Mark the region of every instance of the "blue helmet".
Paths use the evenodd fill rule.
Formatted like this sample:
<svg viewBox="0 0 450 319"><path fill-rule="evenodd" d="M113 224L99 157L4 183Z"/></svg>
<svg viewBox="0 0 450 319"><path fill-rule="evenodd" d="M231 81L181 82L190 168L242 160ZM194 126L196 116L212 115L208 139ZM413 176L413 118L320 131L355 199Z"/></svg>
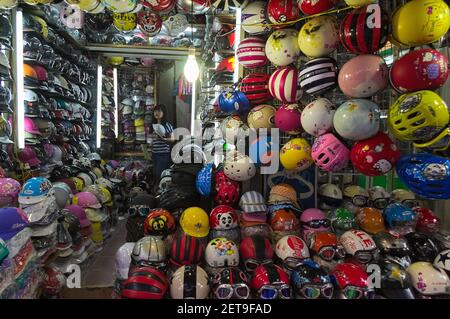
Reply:
<svg viewBox="0 0 450 319"><path fill-rule="evenodd" d="M391 228L396 226L400 226L411 225L411 223L415 223L416 219L416 213L409 207L399 203L392 203L387 206L383 211L384 219L388 227Z"/></svg>
<svg viewBox="0 0 450 319"><path fill-rule="evenodd" d="M47 179L42 177L34 177L27 180L23 186L21 191L19 194L19 203L21 204L28 205L35 204L43 200L48 194L52 186L51 182Z"/></svg>
<svg viewBox="0 0 450 319"><path fill-rule="evenodd" d="M397 174L404 184L413 192L422 197L429 199L450 199L450 160L436 155L425 153L419 153L417 154L403 156L397 161L396 166Z"/></svg>
<svg viewBox="0 0 450 319"><path fill-rule="evenodd" d="M219 108L225 113L230 114L235 112L242 113L248 112L250 109L250 104L248 99L244 93L240 91L232 91L234 92L227 91L223 91L219 96L218 100Z"/></svg>
<svg viewBox="0 0 450 319"><path fill-rule="evenodd" d="M291 273L291 285L299 296L309 299L324 298L330 299L333 295L333 285L330 277L327 272L314 261L307 259Z"/></svg>
<svg viewBox="0 0 450 319"><path fill-rule="evenodd" d="M198 171L196 181L196 186L198 193L199 193L203 196L209 196L211 193L211 189L213 168L213 164L206 164L203 168Z"/></svg>

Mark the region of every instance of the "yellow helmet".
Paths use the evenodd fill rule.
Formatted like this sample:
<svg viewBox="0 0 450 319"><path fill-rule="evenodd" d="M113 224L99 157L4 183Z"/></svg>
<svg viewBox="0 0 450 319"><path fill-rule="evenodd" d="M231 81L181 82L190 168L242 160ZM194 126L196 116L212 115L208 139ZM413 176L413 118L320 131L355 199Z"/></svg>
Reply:
<svg viewBox="0 0 450 319"><path fill-rule="evenodd" d="M144 126L144 118L141 117L134 120L134 126L138 127L139 126Z"/></svg>
<svg viewBox="0 0 450 319"><path fill-rule="evenodd" d="M105 200L104 204L107 206L112 207L113 205L112 197L111 193L106 187L100 186L100 188L105 198Z"/></svg>
<svg viewBox="0 0 450 319"><path fill-rule="evenodd" d="M136 14L134 13L114 13L113 16L113 23L116 28L120 31L125 31L123 32L132 31L136 26Z"/></svg>
<svg viewBox="0 0 450 319"><path fill-rule="evenodd" d="M274 121L276 110L273 106L263 104L252 108L248 114L247 119L248 124L250 128L256 128L254 129L263 128L271 128L275 126Z"/></svg>
<svg viewBox="0 0 450 319"><path fill-rule="evenodd" d="M91 238L93 242L98 244L103 243L103 234L101 228L101 223L99 222L91 222L92 231Z"/></svg>
<svg viewBox="0 0 450 319"><path fill-rule="evenodd" d="M44 39L48 39L48 32L49 32L47 23L45 20L38 16L33 16L33 18L38 24L39 22L40 28L40 33Z"/></svg>
<svg viewBox="0 0 450 319"><path fill-rule="evenodd" d="M194 237L206 237L209 232L209 219L208 215L202 208L198 207L191 207L184 210L180 218L179 222L182 229L187 235Z"/></svg>
<svg viewBox="0 0 450 319"><path fill-rule="evenodd" d="M124 57L118 56L116 57L110 57L107 59L108 63L114 66L118 66L124 63L125 59Z"/></svg>
<svg viewBox="0 0 450 319"><path fill-rule="evenodd" d="M319 16L309 20L305 23L298 34L298 44L301 51L307 56L311 58L316 58L326 56L337 48L339 44L339 26L337 20L330 15L326 15L322 16Z"/></svg>
<svg viewBox="0 0 450 319"><path fill-rule="evenodd" d="M311 147L307 141L303 138L294 138L289 141L281 148L280 155L280 161L282 165L285 169L290 170L302 171L310 167L313 162L311 155Z"/></svg>
<svg viewBox="0 0 450 319"><path fill-rule="evenodd" d="M103 174L100 168L96 167L95 166L92 170L92 171L97 177L98 178L104 177L103 176Z"/></svg>
<svg viewBox="0 0 450 319"><path fill-rule="evenodd" d="M71 177L71 179L74 183L77 191L80 192L84 189L84 182L81 178L77 177Z"/></svg>
<svg viewBox="0 0 450 319"><path fill-rule="evenodd" d="M413 0L398 8L394 13L392 23L392 31L393 37L401 43L410 46L418 46L428 44L439 40L448 30L450 26L450 11L448 6L443 0Z"/></svg>
<svg viewBox="0 0 450 319"><path fill-rule="evenodd" d="M352 198L356 196L362 196L368 198L369 198L369 194L368 194L367 190L357 185L349 185L345 187L343 191L343 194L345 197Z"/></svg>
<svg viewBox="0 0 450 319"><path fill-rule="evenodd" d="M345 0L345 2L348 6L355 7L361 7L370 4L374 2L374 0Z"/></svg>
<svg viewBox="0 0 450 319"><path fill-rule="evenodd" d="M407 141L422 142L431 140L447 126L449 122L449 118L448 109L445 103L439 95L432 91L424 90L401 95L390 108L388 114L388 123L390 131L400 140Z"/></svg>

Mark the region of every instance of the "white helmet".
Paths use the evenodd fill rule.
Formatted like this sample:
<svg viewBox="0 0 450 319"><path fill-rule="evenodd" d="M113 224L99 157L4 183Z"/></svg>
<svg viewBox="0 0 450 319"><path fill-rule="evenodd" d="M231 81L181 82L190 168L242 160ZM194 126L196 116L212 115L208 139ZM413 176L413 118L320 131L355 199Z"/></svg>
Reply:
<svg viewBox="0 0 450 319"><path fill-rule="evenodd" d="M131 261L131 256L135 243L133 242L127 242L122 245L117 251L115 257L115 262L116 274L117 278L121 279L123 280L128 278L129 268Z"/></svg>
<svg viewBox="0 0 450 319"><path fill-rule="evenodd" d="M230 143L234 143L237 136L240 136L247 135L249 130L248 126L244 123L238 115L231 115L226 118L222 121L220 125L220 129L222 133L223 138L228 142Z"/></svg>
<svg viewBox="0 0 450 319"><path fill-rule="evenodd" d="M372 206L378 209L383 209L389 204L391 195L382 187L380 186L376 186L369 189L368 190L369 197L372 203L371 207Z"/></svg>
<svg viewBox="0 0 450 319"><path fill-rule="evenodd" d="M170 281L170 294L172 299L205 299L208 297L210 289L209 284L208 273L199 266L191 265L183 266L177 269L173 274Z"/></svg>
<svg viewBox="0 0 450 319"><path fill-rule="evenodd" d="M167 253L164 241L160 237L154 236L145 236L136 242L133 248L131 256L132 261L134 265L138 265L151 266L159 265L167 261Z"/></svg>
<svg viewBox="0 0 450 319"><path fill-rule="evenodd" d="M256 172L256 168L252 160L248 156L241 154L235 151L230 154L226 156L224 167L224 172L227 177L235 181L245 181L249 180L255 176Z"/></svg>
<svg viewBox="0 0 450 319"><path fill-rule="evenodd" d="M103 177L100 177L94 182L98 185L102 187L104 187L110 190L114 188L114 184L109 180Z"/></svg>
<svg viewBox="0 0 450 319"><path fill-rule="evenodd" d="M85 187L91 186L93 184L93 180L92 180L91 176L86 173L82 172L81 172L77 174L77 177L81 178L84 182Z"/></svg>
<svg viewBox="0 0 450 319"><path fill-rule="evenodd" d="M277 66L286 66L296 61L300 54L300 50L297 41L298 31L294 29L281 29L273 32L268 39L266 43L265 50L266 55L270 62Z"/></svg>
<svg viewBox="0 0 450 319"><path fill-rule="evenodd" d="M239 251L237 245L232 241L222 237L218 237L220 238L215 238L209 242L206 248L205 253L205 260L208 266L215 268L226 267L234 267L239 265Z"/></svg>
<svg viewBox="0 0 450 319"><path fill-rule="evenodd" d="M377 250L376 244L372 237L364 231L352 229L353 230L346 231L339 239L347 254L354 256L357 260L364 264L368 263L374 259L374 254Z"/></svg>
<svg viewBox="0 0 450 319"><path fill-rule="evenodd" d="M265 33L270 31L270 27L266 15L266 7L267 3L264 1L256 1L248 4L242 11L242 20L241 18L242 27L247 33L252 34L260 34Z"/></svg>
<svg viewBox="0 0 450 319"><path fill-rule="evenodd" d="M450 275L450 249L448 249L440 252L436 257L434 261L434 266L435 266L446 271L448 275L449 273Z"/></svg>
<svg viewBox="0 0 450 319"><path fill-rule="evenodd" d="M433 295L450 294L450 280L448 276L445 271L432 265L431 263L427 262L415 262L408 267L407 271L411 279L413 287L421 294L426 295Z"/></svg>
<svg viewBox="0 0 450 319"><path fill-rule="evenodd" d="M91 161L101 161L101 158L99 154L97 153L91 153L87 155L87 158Z"/></svg>
<svg viewBox="0 0 450 319"><path fill-rule="evenodd" d="M416 198L415 194L412 192L408 190L404 189L396 189L392 191L390 195L391 199L396 202L400 202L400 203L406 200L415 200Z"/></svg>
<svg viewBox="0 0 450 319"><path fill-rule="evenodd" d="M309 134L316 137L326 133L331 132L333 125L334 106L332 102L325 98L320 98L308 104L304 109L301 114L301 123L304 130Z"/></svg>
<svg viewBox="0 0 450 319"><path fill-rule="evenodd" d="M38 102L39 99L37 94L32 90L28 89L24 89L24 100L27 102Z"/></svg>
<svg viewBox="0 0 450 319"><path fill-rule="evenodd" d="M176 14L168 17L163 23L163 25L171 37L172 36L176 36L181 33L185 31L188 28L189 24L187 19L185 15L181 14Z"/></svg>
<svg viewBox="0 0 450 319"><path fill-rule="evenodd" d="M131 98L126 98L122 100L121 103L122 106L129 106L133 107L135 103Z"/></svg>
<svg viewBox="0 0 450 319"><path fill-rule="evenodd" d="M310 258L310 253L307 245L304 240L297 236L293 235L288 235L279 239L275 247L275 252L278 258L279 258L288 264L293 261L297 260L301 260L305 259Z"/></svg>
<svg viewBox="0 0 450 319"><path fill-rule="evenodd" d="M327 206L336 207L338 207L342 202L343 198L343 194L341 190L337 185L331 183L328 183L320 185L318 192L318 197L321 202Z"/></svg>

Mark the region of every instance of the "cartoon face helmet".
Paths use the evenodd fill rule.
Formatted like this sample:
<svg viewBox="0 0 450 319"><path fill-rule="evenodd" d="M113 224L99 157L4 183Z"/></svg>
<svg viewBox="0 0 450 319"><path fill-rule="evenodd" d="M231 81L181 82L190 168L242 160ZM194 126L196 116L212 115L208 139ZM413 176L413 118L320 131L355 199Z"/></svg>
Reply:
<svg viewBox="0 0 450 319"><path fill-rule="evenodd" d="M144 223L144 230L145 234L149 235L158 236L166 236L175 232L176 228L176 224L174 218L170 212L164 209L159 208L151 210L149 214L148 214Z"/></svg>
<svg viewBox="0 0 450 319"><path fill-rule="evenodd" d="M340 241L346 252L346 253L354 258L359 262L363 264L367 264L374 260L378 259L378 250L375 242L370 235L363 231L353 229L346 232L340 237Z"/></svg>
<svg viewBox="0 0 450 319"><path fill-rule="evenodd" d="M336 266L331 272L330 274L339 289L339 295L340 299L373 299L374 295L374 290L369 288L368 279L368 275L364 270L363 266L350 263L341 263Z"/></svg>
<svg viewBox="0 0 450 319"><path fill-rule="evenodd" d="M356 220L354 214L347 209L343 208L337 208L329 213L328 218L330 219L331 227L332 231L338 235L338 236L342 235L346 231L357 227Z"/></svg>
<svg viewBox="0 0 450 319"><path fill-rule="evenodd" d="M282 268L276 265L272 264L265 264L263 265L259 265L255 270L251 281L250 286L256 296L260 299L291 299L291 288L289 284L289 278Z"/></svg>
<svg viewBox="0 0 450 319"><path fill-rule="evenodd" d="M247 275L243 271L236 267L225 268L221 270L216 274L212 280L211 288L214 295L212 296L216 299L248 299L250 295L250 290L249 285L250 281Z"/></svg>
<svg viewBox="0 0 450 319"><path fill-rule="evenodd" d="M288 235L279 239L275 246L275 253L277 257L281 260L284 268L289 271L295 270L306 259L310 258L310 253L306 243L300 237L293 235Z"/></svg>
<svg viewBox="0 0 450 319"><path fill-rule="evenodd" d="M291 273L291 284L297 295L302 298L309 299L316 299L320 298L331 299L333 295L334 288L330 277L327 272L312 260L307 260Z"/></svg>
<svg viewBox="0 0 450 319"><path fill-rule="evenodd" d="M232 241L225 238L215 238L209 242L206 248L205 253L205 260L207 265L212 268L235 267L239 265L239 250L236 244Z"/></svg>
<svg viewBox="0 0 450 319"><path fill-rule="evenodd" d="M219 205L212 210L210 214L210 225L211 229L225 230L229 230L238 227L238 216L236 212L232 207L225 205Z"/></svg>

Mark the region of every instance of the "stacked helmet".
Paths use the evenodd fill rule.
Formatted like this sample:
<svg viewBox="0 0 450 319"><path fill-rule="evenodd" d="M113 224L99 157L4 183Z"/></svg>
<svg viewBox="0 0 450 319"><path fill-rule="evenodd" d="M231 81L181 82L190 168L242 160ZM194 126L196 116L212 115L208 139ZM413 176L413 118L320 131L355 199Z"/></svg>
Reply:
<svg viewBox="0 0 450 319"><path fill-rule="evenodd" d="M419 206L419 203L414 193L408 190L399 188L394 190L393 190L390 195L392 201L401 203L410 207L414 207Z"/></svg>
<svg viewBox="0 0 450 319"><path fill-rule="evenodd" d="M213 208L210 214L210 225L211 229L220 230L229 230L238 227L238 216L236 212L232 207L225 205L220 205L214 208Z"/></svg>
<svg viewBox="0 0 450 319"><path fill-rule="evenodd" d="M181 233L173 240L171 248L169 254L170 258L170 262L173 266L178 267L182 265L193 265L198 264L202 261L205 248L205 244L201 238L194 237Z"/></svg>
<svg viewBox="0 0 450 319"><path fill-rule="evenodd" d="M443 269L434 266L432 263L428 262L419 261L412 264L406 269L411 279L414 289L420 294L427 296L440 295L444 294L448 294L450 287L450 280L448 276Z"/></svg>
<svg viewBox="0 0 450 319"><path fill-rule="evenodd" d="M286 66L294 62L298 57L300 53L299 46L297 40L298 32L294 29L281 29L273 32L268 39L266 43L265 50L267 57L274 65L279 66Z"/></svg>
<svg viewBox="0 0 450 319"><path fill-rule="evenodd" d="M387 205L383 212L384 218L388 227L391 228L402 226L412 226L414 229L417 218L416 219L416 214L412 209L402 204L398 203L392 203Z"/></svg>
<svg viewBox="0 0 450 319"><path fill-rule="evenodd" d="M332 261L335 257L337 250L338 242L337 238L335 234L329 231L319 231L312 234L308 239L309 246L311 251L317 256L321 259L328 261Z"/></svg>
<svg viewBox="0 0 450 319"><path fill-rule="evenodd" d="M280 131L290 134L296 135L300 133L302 128L301 127L300 119L301 115L300 110L300 104L288 104L286 105L281 105L278 109L275 114L275 126L280 129Z"/></svg>
<svg viewBox="0 0 450 319"><path fill-rule="evenodd" d="M238 202L239 197L240 187L238 182L233 180L226 176L223 170L216 173L215 178L215 184L217 193L214 199L217 204L222 205L233 205Z"/></svg>
<svg viewBox="0 0 450 319"><path fill-rule="evenodd" d="M152 12L146 11L142 11L137 14L137 23L140 30L142 32L149 36L153 36L159 33L162 27L162 21L161 17L157 14Z"/></svg>
<svg viewBox="0 0 450 319"><path fill-rule="evenodd" d="M348 149L336 136L331 133L327 133L322 135L317 138L312 146L311 151L311 156L317 166L326 171L333 172L340 170L346 167L348 163L350 155L350 151Z"/></svg>
<svg viewBox="0 0 450 319"><path fill-rule="evenodd" d="M256 268L251 281L250 286L254 292L255 292L259 295L260 299L291 299L291 289L289 285L289 277L284 270L280 267L276 265L272 264L262 264Z"/></svg>
<svg viewBox="0 0 450 319"><path fill-rule="evenodd" d="M185 209L180 217L179 222L182 229L187 235L195 237L206 237L209 232L209 218L206 212L202 208L198 207L191 207L186 209Z"/></svg>
<svg viewBox="0 0 450 319"><path fill-rule="evenodd" d="M301 51L303 53L307 56L313 58L323 57L334 51L339 46L339 28L336 19L330 15L325 15L316 17L309 20L305 23L298 34L298 44Z"/></svg>
<svg viewBox="0 0 450 319"><path fill-rule="evenodd" d="M428 262L432 263L435 259L439 252L437 245L433 239L429 235L413 232L412 232L405 235L405 237L411 250L410 256L413 262L416 261L421 261Z"/></svg>
<svg viewBox="0 0 450 319"><path fill-rule="evenodd" d="M254 35L258 34L262 34L270 31L269 21L266 16L266 7L267 3L264 1L255 1L249 3L246 7L242 9L242 18L241 22L245 31L250 34Z"/></svg>
<svg viewBox="0 0 450 319"><path fill-rule="evenodd" d="M16 203L17 201L18 196L21 190L21 186L19 182L14 179L10 178L0 178L0 206L8 206L8 205Z"/></svg>
<svg viewBox="0 0 450 319"><path fill-rule="evenodd" d="M247 117L248 127L256 129L261 128L265 128L269 129L274 127L275 109L273 106L264 104L255 107L250 110Z"/></svg>
<svg viewBox="0 0 450 319"><path fill-rule="evenodd" d="M239 252L238 248L234 242L222 237L212 239L206 247L205 254L205 261L208 266L213 268L234 267L239 265Z"/></svg>
<svg viewBox="0 0 450 319"><path fill-rule="evenodd" d="M121 297L125 299L163 299L169 287L168 281L164 273L152 267L140 267L131 272L127 280L123 283L123 287L121 291Z"/></svg>
<svg viewBox="0 0 450 319"><path fill-rule="evenodd" d="M398 263L391 260L387 258L384 258L377 262L381 269L381 279L380 286L378 290L382 296L386 298L399 299L415 299L413 294L411 281L408 274L403 266Z"/></svg>
<svg viewBox="0 0 450 319"><path fill-rule="evenodd" d="M147 266L156 267L165 266L167 259L167 255L164 241L160 237L154 236L145 236L137 241L134 246L131 256L132 264L139 266Z"/></svg>
<svg viewBox="0 0 450 319"><path fill-rule="evenodd" d="M164 209L160 208L158 209L154 209L149 212L145 220L144 225L144 230L145 234L155 236L166 236L175 232L176 226L175 220L172 214L168 211Z"/></svg>
<svg viewBox="0 0 450 319"><path fill-rule="evenodd" d="M170 283L170 294L172 299L205 299L208 297L210 289L209 284L209 279L207 273L199 266L191 265L187 265L179 268L174 272L171 278Z"/></svg>
<svg viewBox="0 0 450 319"><path fill-rule="evenodd" d="M228 114L236 112L243 113L247 112L250 108L250 103L248 99L244 93L240 91L235 91L231 92L229 91L225 91L220 94L218 99L219 107L222 111Z"/></svg>
<svg viewBox="0 0 450 319"><path fill-rule="evenodd" d="M298 80L299 72L295 67L287 66L288 67L279 68L274 71L271 75L269 79L269 91L272 96L278 100L285 103L294 103L299 100L302 96L302 92L298 85Z"/></svg>
<svg viewBox="0 0 450 319"><path fill-rule="evenodd" d="M28 205L31 204L35 204L42 201L49 193L52 187L51 183L48 179L41 177L34 177L27 180L23 186L19 194L19 203Z"/></svg>
<svg viewBox="0 0 450 319"><path fill-rule="evenodd" d="M330 277L326 271L322 268L315 262L309 260L304 263L300 265L292 272L291 276L291 280L293 287L298 295L307 299L316 299L322 296L324 298L331 299L333 295L334 288Z"/></svg>
<svg viewBox="0 0 450 319"><path fill-rule="evenodd" d="M300 72L299 77L299 84L302 90L308 94L313 96L322 94L327 91L331 90L336 86L338 77L338 73L337 62L333 58L327 57L322 57L311 60L305 63Z"/></svg>
<svg viewBox="0 0 450 319"><path fill-rule="evenodd" d="M308 208L302 212L300 217L300 221L302 225L302 233L304 241L308 241L308 239L314 232L321 231L329 231L330 221L326 217L325 213L321 210L316 208Z"/></svg>
<svg viewBox="0 0 450 319"><path fill-rule="evenodd" d="M433 211L427 208L423 207L414 207L413 210L416 214L417 216L416 231L423 233L433 233L438 230L439 230L440 226L440 220L438 216L433 213Z"/></svg>
<svg viewBox="0 0 450 319"><path fill-rule="evenodd" d="M202 169L198 171L196 181L196 187L198 192L203 196L209 196L211 193L212 188L213 170L213 164L206 164Z"/></svg>
<svg viewBox="0 0 450 319"><path fill-rule="evenodd" d="M406 239L402 237L396 237L388 232L380 232L373 237L381 253L386 256L403 257L409 256L411 250Z"/></svg>
<svg viewBox="0 0 450 319"><path fill-rule="evenodd" d="M328 206L335 207L339 207L342 202L343 198L343 194L341 190L337 185L331 183L321 184L318 190L318 198L320 202Z"/></svg>
<svg viewBox="0 0 450 319"><path fill-rule="evenodd" d="M264 73L251 73L246 76L241 82L241 91L245 94L251 105L257 105L262 103L270 99L269 86L268 88L269 76Z"/></svg>
<svg viewBox="0 0 450 319"><path fill-rule="evenodd" d="M356 220L360 228L364 231L370 234L376 234L385 230L384 221L382 213L378 209L370 207L365 207L359 209L356 216Z"/></svg>
<svg viewBox="0 0 450 319"><path fill-rule="evenodd" d="M352 263L342 263L337 265L331 272L330 274L334 279L337 285L340 290L340 297L344 299L361 299L365 297L369 299L370 293L368 282L368 276L363 267Z"/></svg>
<svg viewBox="0 0 450 319"><path fill-rule="evenodd" d="M337 208L329 213L328 218L329 218L332 231L336 233L339 236L343 234L344 232L357 227L356 222L354 214L348 210L344 208Z"/></svg>
<svg viewBox="0 0 450 319"><path fill-rule="evenodd" d="M361 263L366 264L376 259L377 247L375 242L371 236L364 231L352 229L344 233L340 238L340 242L344 248L347 254L352 256Z"/></svg>
<svg viewBox="0 0 450 319"><path fill-rule="evenodd" d="M433 264L437 267L444 270L448 275L450 272L450 250L448 249L445 250L441 251L436 257Z"/></svg>
<svg viewBox="0 0 450 319"><path fill-rule="evenodd" d="M248 299L250 294L249 283L249 279L245 273L241 269L234 267L236 268L226 268L219 271L214 277L212 281L211 286L213 292L216 299Z"/></svg>
<svg viewBox="0 0 450 319"><path fill-rule="evenodd" d="M251 37L243 40L239 43L236 53L239 62L243 67L250 68L261 67L267 64L268 60L265 53L265 42L263 39L255 37Z"/></svg>
<svg viewBox="0 0 450 319"><path fill-rule="evenodd" d="M334 113L333 106L332 102L325 98L319 98L310 103L302 110L301 117L301 125L305 132L313 136L317 137L331 131L333 126L333 117Z"/></svg>
<svg viewBox="0 0 450 319"><path fill-rule="evenodd" d="M78 205L84 208L100 209L101 205L99 201L95 195L89 192L77 192L72 199L72 204L74 205Z"/></svg>
<svg viewBox="0 0 450 319"><path fill-rule="evenodd" d="M116 276L121 279L127 279L129 274L129 270L131 261L131 256L135 243L129 242L123 244L117 251L115 256L115 260Z"/></svg>
<svg viewBox="0 0 450 319"><path fill-rule="evenodd" d="M293 235L286 235L279 239L276 244L274 249L276 255L283 263L284 267L290 270L294 270L299 263L306 259L310 258L310 253L307 245L300 237Z"/></svg>
<svg viewBox="0 0 450 319"><path fill-rule="evenodd" d="M311 148L309 144L305 139L301 138L295 138L290 140L281 148L280 155L280 161L283 167L288 170L302 171L310 167L313 162L311 155Z"/></svg>
<svg viewBox="0 0 450 319"><path fill-rule="evenodd" d="M240 245L239 250L239 254L242 262L245 268L249 272L253 272L259 265L264 264L268 264L273 262L273 257L274 253L270 242L268 239L258 235L254 235L252 236L243 238Z"/></svg>

